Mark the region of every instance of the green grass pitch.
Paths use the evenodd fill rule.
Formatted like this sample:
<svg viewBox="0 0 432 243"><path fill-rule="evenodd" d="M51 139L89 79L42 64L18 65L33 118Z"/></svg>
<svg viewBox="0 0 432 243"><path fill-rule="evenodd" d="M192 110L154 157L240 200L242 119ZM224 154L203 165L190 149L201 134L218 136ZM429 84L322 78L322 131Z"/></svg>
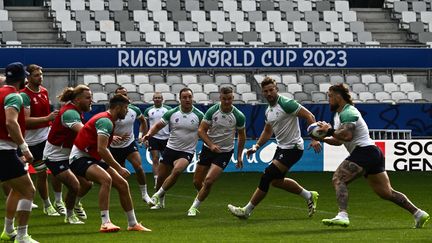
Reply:
<svg viewBox="0 0 432 243"><path fill-rule="evenodd" d="M173 188L167 193L165 209L154 211L149 209L140 199L140 194L134 175L129 180L138 220L154 231L149 233L131 232L126 231L127 223L126 218L120 206L117 192L112 190L110 213L112 221L123 229L117 233L98 233L100 222L97 195L97 184L84 199L83 203L89 217L85 225L65 225L62 217L45 217L40 208L33 211L31 217L29 231L33 238L41 242L72 242L76 243L93 242L265 242L343 242L347 241L364 242L392 241L396 242L419 241L432 241L432 226L431 222L423 229L413 229L413 218L409 213L390 202L382 200L371 191L365 179L361 178L353 182L350 187L349 213L351 224L348 228L333 228L322 225L321 219L335 216L337 209L334 191L331 184L331 173L320 173L290 173L289 175L309 190L317 190L320 194L317 212L312 219L307 217L307 207L305 201L298 196L272 187L266 198L255 210L249 220L240 220L232 216L227 209L227 203L244 206L258 184L260 173L224 173L214 186L210 195L200 208L200 214L194 218L187 217L186 214L196 194L192 184L192 174L184 174ZM431 174L426 172L399 172L390 174L393 187L407 195L415 204L432 214ZM151 174L147 174L149 185L150 197L153 193L153 179ZM43 205L38 195L35 203ZM4 211L4 199L0 210Z"/></svg>

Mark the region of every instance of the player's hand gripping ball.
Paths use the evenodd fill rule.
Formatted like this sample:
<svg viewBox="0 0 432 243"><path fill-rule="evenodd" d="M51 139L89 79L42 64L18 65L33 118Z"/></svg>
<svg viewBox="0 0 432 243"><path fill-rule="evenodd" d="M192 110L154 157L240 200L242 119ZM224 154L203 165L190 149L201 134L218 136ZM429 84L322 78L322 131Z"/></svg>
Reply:
<svg viewBox="0 0 432 243"><path fill-rule="evenodd" d="M320 128L316 122L308 126L307 131L308 135L313 137L322 139L323 138L326 136L326 132L322 131L319 131L319 127Z"/></svg>

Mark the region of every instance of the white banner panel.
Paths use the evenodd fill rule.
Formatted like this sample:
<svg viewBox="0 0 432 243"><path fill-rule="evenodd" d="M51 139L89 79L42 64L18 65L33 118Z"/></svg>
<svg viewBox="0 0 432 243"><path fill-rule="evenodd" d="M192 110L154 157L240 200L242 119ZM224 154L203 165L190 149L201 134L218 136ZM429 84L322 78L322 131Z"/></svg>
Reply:
<svg viewBox="0 0 432 243"><path fill-rule="evenodd" d="M375 144L385 153L386 163L385 167L387 171L432 171L432 140L383 140L377 141L376 139ZM344 146L332 146L324 143L324 171L334 171L343 160L349 155Z"/></svg>

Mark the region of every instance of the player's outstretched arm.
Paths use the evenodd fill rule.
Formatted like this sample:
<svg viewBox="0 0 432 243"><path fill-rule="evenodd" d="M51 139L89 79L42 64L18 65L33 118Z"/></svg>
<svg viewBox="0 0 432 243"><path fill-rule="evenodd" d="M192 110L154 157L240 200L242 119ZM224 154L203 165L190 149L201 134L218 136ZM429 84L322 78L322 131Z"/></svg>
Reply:
<svg viewBox="0 0 432 243"><path fill-rule="evenodd" d="M244 128L238 130L238 134L237 151L237 162L236 167L239 168L243 168L243 152L246 139L246 129Z"/></svg>
<svg viewBox="0 0 432 243"><path fill-rule="evenodd" d="M147 141L150 138L160 131L162 128L166 126L166 124L161 121L158 122L151 127L150 129L143 138L143 142Z"/></svg>
<svg viewBox="0 0 432 243"><path fill-rule="evenodd" d="M210 127L208 123L204 121L202 121L198 129L198 135L209 148L212 152L218 153L222 152L220 150L220 147L212 142L207 133Z"/></svg>
<svg viewBox="0 0 432 243"><path fill-rule="evenodd" d="M258 140L255 145L252 146L252 148L248 149L246 152L247 157L250 158L250 156L254 153L272 137L273 131L271 125L266 123L262 132Z"/></svg>
<svg viewBox="0 0 432 243"><path fill-rule="evenodd" d="M102 159L109 165L113 168L124 178L128 177L130 175L129 171L121 166L114 158L108 148L109 138L109 137L104 134L98 134L97 141L97 150Z"/></svg>

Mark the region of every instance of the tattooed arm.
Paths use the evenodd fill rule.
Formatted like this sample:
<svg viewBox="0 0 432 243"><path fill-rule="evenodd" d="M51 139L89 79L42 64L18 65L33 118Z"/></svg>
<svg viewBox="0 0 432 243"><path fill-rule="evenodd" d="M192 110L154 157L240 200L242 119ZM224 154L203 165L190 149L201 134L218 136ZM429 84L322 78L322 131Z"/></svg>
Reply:
<svg viewBox="0 0 432 243"><path fill-rule="evenodd" d="M352 123L344 123L334 132L333 137L337 139L338 140L348 142L352 140L353 138L353 134L355 129L355 125Z"/></svg>
<svg viewBox="0 0 432 243"><path fill-rule="evenodd" d="M341 145L342 142L348 142L352 140L353 138L353 134L355 129L355 125L352 123L345 123L341 124L339 128L336 130L333 129L331 124L328 123L323 121L319 121L321 122L318 122L319 130L320 131L327 133L327 136L323 141L329 144L334 145ZM332 130L331 134L329 132Z"/></svg>

